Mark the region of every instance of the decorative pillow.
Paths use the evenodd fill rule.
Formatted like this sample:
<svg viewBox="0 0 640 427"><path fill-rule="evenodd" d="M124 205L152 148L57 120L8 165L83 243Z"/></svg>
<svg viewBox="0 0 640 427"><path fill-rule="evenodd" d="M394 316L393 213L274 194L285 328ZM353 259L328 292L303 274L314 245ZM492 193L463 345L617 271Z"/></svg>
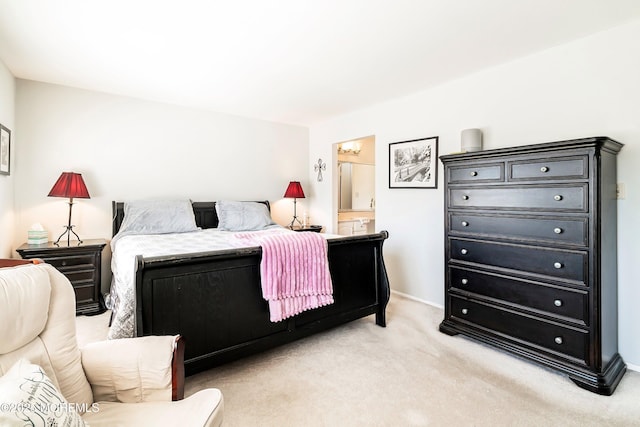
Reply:
<svg viewBox="0 0 640 427"><path fill-rule="evenodd" d="M68 403L44 372L40 366L32 364L27 360L23 358L16 362L8 372L0 378L0 426L59 426L80 427L86 425L77 411L84 412L94 410L93 406L88 408L80 408L76 405Z"/></svg>
<svg viewBox="0 0 640 427"><path fill-rule="evenodd" d="M125 202L124 209L124 219L117 235L114 239L123 235L140 234L161 234L191 232L199 229L196 224L192 206L190 200L157 200L155 201L139 201Z"/></svg>
<svg viewBox="0 0 640 427"><path fill-rule="evenodd" d="M266 205L262 203L252 202L224 201L216 201L216 210L219 222L217 227L221 230L230 231L243 231L260 230L266 228L275 224Z"/></svg>

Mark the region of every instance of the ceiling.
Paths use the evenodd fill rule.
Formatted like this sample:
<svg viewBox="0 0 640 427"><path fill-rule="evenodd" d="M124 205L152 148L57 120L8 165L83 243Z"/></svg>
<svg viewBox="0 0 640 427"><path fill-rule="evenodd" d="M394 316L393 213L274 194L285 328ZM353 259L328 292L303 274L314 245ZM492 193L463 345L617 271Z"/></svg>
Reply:
<svg viewBox="0 0 640 427"><path fill-rule="evenodd" d="M0 58L15 77L199 108L272 121L309 126L335 116L441 84L446 81L640 18L640 0L199 0L0 0Z"/></svg>

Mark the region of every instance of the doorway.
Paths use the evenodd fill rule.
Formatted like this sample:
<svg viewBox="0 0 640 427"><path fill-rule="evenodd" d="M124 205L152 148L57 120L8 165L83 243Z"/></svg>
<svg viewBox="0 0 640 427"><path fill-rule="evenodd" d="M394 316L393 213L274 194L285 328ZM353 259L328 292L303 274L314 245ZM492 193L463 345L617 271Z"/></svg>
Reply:
<svg viewBox="0 0 640 427"><path fill-rule="evenodd" d="M341 142L333 145L337 155L337 182L338 187L336 204L337 208L337 234L344 235L354 235L375 233L375 136L369 136L362 138Z"/></svg>

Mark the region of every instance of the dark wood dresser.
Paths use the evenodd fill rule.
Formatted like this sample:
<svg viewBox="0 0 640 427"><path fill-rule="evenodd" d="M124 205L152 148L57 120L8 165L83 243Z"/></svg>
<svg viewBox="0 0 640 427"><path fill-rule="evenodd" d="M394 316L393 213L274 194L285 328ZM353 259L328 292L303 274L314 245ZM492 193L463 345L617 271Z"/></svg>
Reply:
<svg viewBox="0 0 640 427"><path fill-rule="evenodd" d="M15 250L25 259L39 258L53 266L67 277L73 286L76 297L76 314L96 314L102 312L103 308L100 300L101 278L101 267L102 251L106 244L106 240L100 239L85 240L80 244L76 241L72 241L68 247L66 241L57 245L51 242L40 245L34 245L24 244Z"/></svg>
<svg viewBox="0 0 640 427"><path fill-rule="evenodd" d="M452 335L459 333L563 372L580 387L604 395L612 394L627 368L618 352L617 333L617 296L616 157L623 145L604 136L501 149L441 156L445 169L445 316L439 331Z"/></svg>

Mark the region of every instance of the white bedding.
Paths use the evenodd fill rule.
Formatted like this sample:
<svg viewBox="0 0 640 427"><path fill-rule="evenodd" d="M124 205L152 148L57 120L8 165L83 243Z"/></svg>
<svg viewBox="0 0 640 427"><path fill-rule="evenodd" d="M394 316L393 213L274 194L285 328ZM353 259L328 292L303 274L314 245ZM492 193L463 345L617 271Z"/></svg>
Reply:
<svg viewBox="0 0 640 427"><path fill-rule="evenodd" d="M191 253L238 248L247 245L232 237L235 232L223 231L213 228L193 232L170 234L144 235L129 235L121 237L112 243L112 255L111 266L113 274L109 307L113 309L114 315L108 336L109 339L124 338L135 336L135 257L140 254L145 257ZM278 226L272 226L268 231L276 233L291 233L294 231Z"/></svg>

